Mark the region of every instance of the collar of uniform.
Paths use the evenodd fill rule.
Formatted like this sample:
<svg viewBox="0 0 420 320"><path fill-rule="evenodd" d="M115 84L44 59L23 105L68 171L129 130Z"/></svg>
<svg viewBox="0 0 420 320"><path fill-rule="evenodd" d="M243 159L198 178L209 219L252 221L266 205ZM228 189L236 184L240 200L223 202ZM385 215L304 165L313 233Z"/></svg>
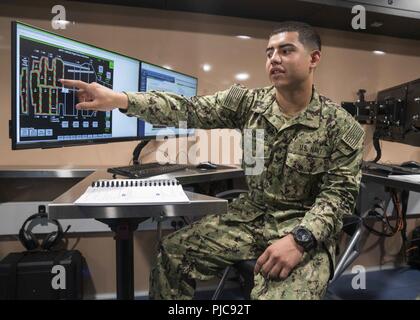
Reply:
<svg viewBox="0 0 420 320"><path fill-rule="evenodd" d="M314 128L318 128L320 125L321 105L321 101L317 90L313 87L312 97L310 102L307 108L296 117L291 119L281 130L296 124L300 124L309 127Z"/></svg>
<svg viewBox="0 0 420 320"><path fill-rule="evenodd" d="M275 87L271 86L266 89L266 92L263 98L265 100L257 101L254 105L253 111L260 114L264 116L264 117L272 126L277 131L283 126L285 121L280 119L278 116L280 115L276 110L274 106L276 102L276 98Z"/></svg>

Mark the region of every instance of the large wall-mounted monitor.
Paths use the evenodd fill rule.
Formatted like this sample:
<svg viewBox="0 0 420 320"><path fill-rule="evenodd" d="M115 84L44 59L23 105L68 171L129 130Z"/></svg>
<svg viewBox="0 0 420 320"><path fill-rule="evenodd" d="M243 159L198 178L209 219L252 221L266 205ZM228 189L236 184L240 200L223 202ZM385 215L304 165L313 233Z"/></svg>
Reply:
<svg viewBox="0 0 420 320"><path fill-rule="evenodd" d="M139 87L139 91L143 92L152 91L158 91L174 93L188 98L197 95L197 85L198 81L195 77L144 62L142 62L141 66ZM194 129L182 128L168 127L163 124L151 124L145 121L139 120L139 139L155 139L158 137L175 137L190 135L194 134Z"/></svg>
<svg viewBox="0 0 420 320"><path fill-rule="evenodd" d="M74 90L64 88L58 80L62 78L81 80L87 82L96 82L117 91L138 91L140 68L140 61L133 58L64 37L18 22L12 22L12 112L11 131L12 149L45 148L134 140L138 140L138 123L136 118L129 117L115 109L111 112L99 112L76 110L77 97Z"/></svg>

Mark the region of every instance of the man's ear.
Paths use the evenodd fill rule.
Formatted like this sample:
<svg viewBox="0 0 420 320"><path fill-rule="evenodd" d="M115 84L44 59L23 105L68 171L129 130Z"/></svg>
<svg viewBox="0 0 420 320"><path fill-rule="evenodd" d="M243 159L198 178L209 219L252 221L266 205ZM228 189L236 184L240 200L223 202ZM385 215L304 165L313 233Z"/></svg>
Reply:
<svg viewBox="0 0 420 320"><path fill-rule="evenodd" d="M311 69L315 69L318 65L320 63L321 57L321 51L317 50L313 50L310 55L311 59L310 60L310 67Z"/></svg>

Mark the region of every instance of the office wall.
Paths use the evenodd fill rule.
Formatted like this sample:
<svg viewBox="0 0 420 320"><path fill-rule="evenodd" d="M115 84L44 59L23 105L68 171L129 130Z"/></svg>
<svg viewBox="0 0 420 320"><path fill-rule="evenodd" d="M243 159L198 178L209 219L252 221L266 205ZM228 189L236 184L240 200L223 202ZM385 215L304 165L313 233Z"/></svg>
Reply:
<svg viewBox="0 0 420 320"><path fill-rule="evenodd" d="M63 168L125 165L129 162L135 142L126 142L101 145L42 150L28 150L12 151L8 131L8 122L10 118L11 82L10 21L19 20L76 39L160 65L169 65L176 70L199 77L199 94L208 94L227 88L235 82L234 74L241 72L250 73L250 79L241 83L251 88L269 85L264 69L267 35L276 27L276 22L270 22L178 12L167 12L148 9L68 2L62 2L67 11L67 19L73 22L65 30L55 31L51 29L51 8L56 2L44 2L38 5L28 1L10 1L0 4L0 118L0 166L43 167L47 166ZM378 90L420 77L420 41L407 40L323 29L318 29L323 39L322 61L315 78L318 90L336 101L355 101L358 88L367 89L367 99L373 99ZM93 276L94 292L99 293L113 292L115 283L113 258L115 251L112 238L108 233L95 236L82 237L76 246L86 256ZM140 232L136 237L136 290L147 290L148 268L151 247L155 234L151 232ZM410 159L420 161L420 149L395 143L383 142L383 161L400 162ZM0 256L22 248L14 239L0 242ZM368 133L364 158L369 159L375 157L371 142L371 128L366 128ZM153 159L155 143L144 151L146 161ZM201 67L206 62L213 66L212 72L205 73ZM235 162L238 156L223 148L230 156L228 162ZM376 49L388 52L383 56L375 56L371 51ZM374 265L379 261L366 256L364 263ZM216 147L202 145L211 152L209 156L216 153ZM235 35L248 35L253 38L247 40L237 39ZM98 255L98 247L108 247ZM208 132L201 132L204 138L209 137Z"/></svg>
<svg viewBox="0 0 420 320"><path fill-rule="evenodd" d="M59 34L161 65L171 65L174 69L199 77L199 94L208 94L225 89L235 82L234 74L241 72L250 73L250 79L241 83L249 87L257 87L269 85L264 69L265 58L264 51L268 35L277 24L271 22L186 13L169 12L138 8L63 2L67 13L67 19L73 22L64 30L58 30ZM316 84L319 91L338 102L355 100L357 90L364 87L367 91L367 98L373 98L378 90L420 77L420 41L405 40L387 37L320 29L324 44L322 62L316 74ZM128 164L135 142L44 150L12 151L8 131L8 120L10 116L11 86L10 21L16 19L52 31L50 20L53 2L34 5L27 0L1 4L0 21L0 78L2 85L0 89L0 165L74 167L104 165L102 166ZM407 156L420 160L420 151L394 143L384 143L384 157L388 156L387 147L398 148L403 152L389 152L390 160L398 161ZM389 53L385 57L371 54L373 49L380 49ZM205 62L214 66L211 72L206 73L200 68ZM251 40L241 40L234 36L244 34L252 36ZM372 155L371 146L368 142L366 152L368 157ZM157 145L151 145L143 154L151 153ZM231 163L238 158L237 154L229 157Z"/></svg>

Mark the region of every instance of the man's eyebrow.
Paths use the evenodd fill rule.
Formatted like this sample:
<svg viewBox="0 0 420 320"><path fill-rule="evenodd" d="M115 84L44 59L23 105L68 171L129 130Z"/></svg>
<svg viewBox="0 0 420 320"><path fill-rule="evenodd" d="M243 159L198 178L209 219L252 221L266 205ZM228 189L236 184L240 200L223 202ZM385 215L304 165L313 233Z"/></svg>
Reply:
<svg viewBox="0 0 420 320"><path fill-rule="evenodd" d="M278 48L282 49L287 47L291 47L295 48L296 46L294 44L290 43L286 43L286 44L279 45ZM275 49L273 48L275 47L271 46L266 48L266 52L268 52Z"/></svg>

